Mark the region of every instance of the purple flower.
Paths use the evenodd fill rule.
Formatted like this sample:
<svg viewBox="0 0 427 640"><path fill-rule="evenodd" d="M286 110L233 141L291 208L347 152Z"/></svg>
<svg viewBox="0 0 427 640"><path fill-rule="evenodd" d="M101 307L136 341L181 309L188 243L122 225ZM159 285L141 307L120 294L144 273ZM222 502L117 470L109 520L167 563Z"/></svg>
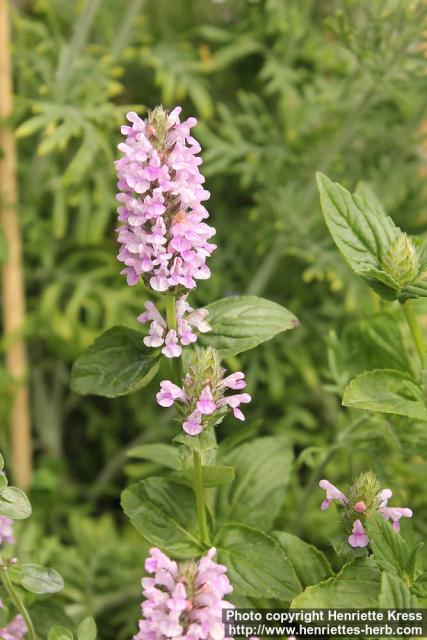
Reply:
<svg viewBox="0 0 427 640"><path fill-rule="evenodd" d="M348 538L349 544L353 547L366 547L369 541L361 520L357 519L353 522L354 512L358 513L364 518L369 512L376 511L386 519L393 521L393 527L397 533L400 529L400 521L402 517L410 518L414 515L410 508L388 507L388 501L393 496L391 489L385 489L378 491L379 485L375 475L370 472L358 477L349 493L351 500L331 483L324 479L319 482L319 486L327 491L326 499L322 502L321 509L324 510L328 508L332 500L337 500L342 506L345 518L353 523L352 533ZM361 493L364 500L359 499Z"/></svg>
<svg viewBox="0 0 427 640"><path fill-rule="evenodd" d="M248 393L244 393L228 396L224 395L225 390L231 383L226 385L221 378L216 385L210 382L198 390L191 375L187 374L184 380L184 388L179 387L168 380L161 381L160 390L156 396L158 404L163 407L170 407L176 400L183 417L183 430L190 435L198 435L203 429L206 422L212 415L214 425L222 417L229 407L232 411L234 416L240 420L245 420L244 413L239 409L239 405L251 402L251 397ZM236 374L239 388L245 387L244 374L240 372ZM233 374L224 380L227 380L235 375Z"/></svg>
<svg viewBox="0 0 427 640"><path fill-rule="evenodd" d="M206 321L209 312L205 309L199 309L194 311L187 301L187 295L184 295L176 300L177 331L168 329L166 321L157 309L154 303L150 301L145 302L145 309L147 310L138 317L138 321L142 323L151 322L148 335L143 339L146 346L157 348L163 345L162 352L166 357L172 358L181 356L182 351L182 345L186 346L197 341L197 335L193 329L203 333L211 330L210 325Z"/></svg>
<svg viewBox="0 0 427 640"><path fill-rule="evenodd" d="M5 516L0 515L0 545L5 543L12 544L16 541L13 534L13 520Z"/></svg>
<svg viewBox="0 0 427 640"><path fill-rule="evenodd" d="M144 599L141 606L142 618L139 622L139 632L133 640L165 640L177 638L188 640L224 640L224 625L222 621L222 609L233 606L223 598L233 590L226 574L227 568L213 561L216 551L213 547L198 562L192 561L179 565L170 559L158 549L150 549L150 555L145 562L145 570L152 576L141 579Z"/></svg>
<svg viewBox="0 0 427 640"><path fill-rule="evenodd" d="M326 491L326 499L322 503L321 510L325 510L329 508L331 501L338 500L341 504L346 505L348 502L348 498L338 489L327 480L324 479L319 482L319 486Z"/></svg>
<svg viewBox="0 0 427 640"><path fill-rule="evenodd" d="M353 525L352 534L348 537L348 541L350 545L354 548L361 547L366 547L369 543L369 539L360 520L358 518Z"/></svg>
<svg viewBox="0 0 427 640"><path fill-rule="evenodd" d="M209 215L202 203L211 195L203 188L204 178L198 169L202 161L197 155L201 149L199 144L190 134L190 129L198 123L194 117L181 123L179 117L182 108L177 107L169 114L159 106L150 113L147 120L142 120L135 112L128 112L127 119L133 124L122 126L122 132L126 140L117 146L124 156L115 162L118 177L119 201L118 215L121 225L118 230L118 240L121 245L118 258L125 266L124 271L129 285L135 285L141 277L148 286L160 292L182 289L193 289L196 285L196 280L209 278L210 272L205 262L217 246L208 241L215 233L215 229L203 222Z"/></svg>
<svg viewBox="0 0 427 640"><path fill-rule="evenodd" d="M24 620L21 615L16 615L6 626L0 629L0 640L21 640L27 633L27 628ZM0 599L0 608L4 608L3 602Z"/></svg>

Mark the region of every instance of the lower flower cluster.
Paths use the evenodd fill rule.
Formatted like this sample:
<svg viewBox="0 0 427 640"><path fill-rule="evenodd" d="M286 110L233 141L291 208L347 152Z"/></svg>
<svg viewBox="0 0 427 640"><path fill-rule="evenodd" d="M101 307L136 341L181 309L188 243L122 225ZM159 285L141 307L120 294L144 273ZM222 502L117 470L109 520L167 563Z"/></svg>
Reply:
<svg viewBox="0 0 427 640"><path fill-rule="evenodd" d="M226 574L226 567L213 561L216 552L215 548L211 548L206 555L197 562L191 561L180 564L170 559L157 548L152 548L145 564L145 569L152 577L142 578L142 585L144 600L141 606L142 618L139 623L139 632L133 640L166 640L176 638L182 640L224 640L225 634L222 619L222 610L233 606L223 598L233 590Z"/></svg>
<svg viewBox="0 0 427 640"><path fill-rule="evenodd" d="M378 482L374 474L368 472L359 476L351 488L348 497L326 479L320 481L319 486L326 491L326 497L321 506L322 511L328 509L332 501L336 501L342 508L344 519L352 524L351 533L348 537L348 543L352 548L365 547L369 544L369 538L364 528L362 520L368 513L376 511L387 520L391 520L395 531L399 532L401 517L411 518L413 514L411 508L393 507L388 506L388 502L394 493L389 489L380 489ZM360 516L354 520L356 513Z"/></svg>
<svg viewBox="0 0 427 640"><path fill-rule="evenodd" d="M196 353L195 365L189 367L189 373L185 376L182 388L167 380L162 381L156 397L160 406L169 407L177 403L183 419L183 428L186 433L192 436L198 435L203 429L211 424L217 424L224 416L229 408L238 420L246 419L239 405L251 402L251 396L247 393L241 393L225 396L226 389L239 390L246 387L245 376L242 372L236 372L224 378L224 370L220 367L218 355L212 348Z"/></svg>

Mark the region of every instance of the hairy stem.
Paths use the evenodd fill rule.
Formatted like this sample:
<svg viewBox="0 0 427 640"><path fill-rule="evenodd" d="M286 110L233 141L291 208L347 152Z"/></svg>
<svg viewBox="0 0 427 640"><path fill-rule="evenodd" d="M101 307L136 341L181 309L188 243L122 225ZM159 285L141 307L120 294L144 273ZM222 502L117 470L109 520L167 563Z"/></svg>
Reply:
<svg viewBox="0 0 427 640"><path fill-rule="evenodd" d="M203 486L202 465L200 453L194 450L193 453L194 481L194 489L195 493L197 514L201 538L202 543L209 544L209 535L207 521Z"/></svg>
<svg viewBox="0 0 427 640"><path fill-rule="evenodd" d="M17 592L7 572L7 566L2 558L0 556L0 577L4 587L16 608L22 616L25 622L28 632L28 636L30 640L37 640L37 636L35 630L32 620L23 602Z"/></svg>
<svg viewBox="0 0 427 640"><path fill-rule="evenodd" d="M424 364L426 348L425 341L419 325L417 316L414 308L412 302L409 300L402 305L403 311L413 339L422 367Z"/></svg>

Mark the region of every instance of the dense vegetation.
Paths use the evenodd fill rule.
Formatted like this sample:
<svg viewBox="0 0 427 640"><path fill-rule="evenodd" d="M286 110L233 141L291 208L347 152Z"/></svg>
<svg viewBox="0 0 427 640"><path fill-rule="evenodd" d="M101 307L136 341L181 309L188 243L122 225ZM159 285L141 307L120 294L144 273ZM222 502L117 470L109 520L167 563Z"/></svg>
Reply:
<svg viewBox="0 0 427 640"><path fill-rule="evenodd" d="M207 204L219 247L209 262L213 277L200 283L190 302L197 308L231 295L258 295L283 305L299 318L301 326L257 347L254 351L225 356L226 369L244 371L253 402L245 407L246 423L237 424L227 417L216 433L224 448L269 435L278 439L258 474L274 465L278 472L267 488L267 529L290 532L323 550L335 571L344 564L330 545L339 532L339 519L321 513L318 482L323 476L345 489L360 472L374 471L384 486L392 486L398 504L410 504L415 516L404 524L404 537L411 549L427 534L427 435L425 414L361 405L366 411L341 406L348 382L366 370L389 369L418 374L417 353L399 302L386 300L354 274L338 252L322 214L315 177L318 170L387 212L401 229L422 239L427 227L425 132L427 77L422 35L427 28L427 8L424 2L400 0L224 0L150 0L66 2L55 0L16 3L12 12L15 95L13 121L18 147L19 213L22 224L28 314L24 330L29 350L34 469L31 496L34 515L30 521L17 524L15 555L55 567L65 579L65 589L47 602L33 604L41 619L71 626L86 616L96 616L101 640L129 638L136 632L144 560L149 546L121 513L119 494L129 482L158 474L161 464L127 456L129 449L141 444L170 442L178 427L153 401L160 378L131 395L115 398L76 395L69 384L72 364L97 336L117 323L138 330L137 318L151 294L140 287L127 287L116 259L116 147L127 110L144 115L160 102L168 110L181 103L185 117L195 115L199 121L194 134L202 145L203 170L212 196ZM0 370L1 446L7 466L10 453L7 424L14 385L4 368ZM423 327L427 304L421 299L413 302ZM167 361L161 363L162 380L170 375Z"/></svg>

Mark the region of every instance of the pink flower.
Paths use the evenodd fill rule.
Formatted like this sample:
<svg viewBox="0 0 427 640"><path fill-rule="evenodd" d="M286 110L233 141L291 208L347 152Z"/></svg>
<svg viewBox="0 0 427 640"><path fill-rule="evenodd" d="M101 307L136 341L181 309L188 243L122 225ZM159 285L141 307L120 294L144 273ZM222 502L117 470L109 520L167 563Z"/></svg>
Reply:
<svg viewBox="0 0 427 640"><path fill-rule="evenodd" d="M13 520L5 516L0 515L0 545L5 543L12 544L16 541L13 534Z"/></svg>
<svg viewBox="0 0 427 640"><path fill-rule="evenodd" d="M138 317L138 321L142 323L151 322L148 335L143 340L146 346L157 348L163 345L162 352L167 358L179 357L182 353L182 345L186 346L197 341L197 334L191 329L195 328L200 332L206 332L211 330L210 326L206 321L209 312L205 309L201 309L194 311L187 301L187 295L183 295L176 300L177 331L168 329L166 321L157 309L154 303L150 301L145 302L145 309L147 310Z"/></svg>
<svg viewBox="0 0 427 640"><path fill-rule="evenodd" d="M251 396L247 393L236 394L229 396L223 395L228 387L240 388L245 386L244 374L239 372L236 374L232 374L224 379L220 378L215 384L210 382L201 389L188 373L184 380L184 389L167 380L162 381L160 390L157 394L157 402L164 407L170 407L176 400L183 418L183 428L185 432L192 436L200 433L207 424L216 424L226 413L227 409L231 409L234 417L240 420L246 419L239 407L251 401ZM222 367L220 371L223 376Z"/></svg>
<svg viewBox="0 0 427 640"><path fill-rule="evenodd" d="M27 628L24 620L21 615L16 615L6 626L0 629L0 640L21 640L27 633ZM0 608L4 608L3 602L0 599Z"/></svg>
<svg viewBox="0 0 427 640"><path fill-rule="evenodd" d="M129 112L126 117L132 124L123 126L122 131L126 141L117 145L123 156L115 162L118 178L118 217L121 224L118 230L118 240L121 245L118 258L125 266L122 273L126 275L129 285L135 285L141 277L147 285L159 292L180 288L190 289L196 287L196 280L208 278L210 273L205 261L217 247L208 241L215 233L215 229L203 222L209 216L202 203L211 196L203 187L204 179L199 170L201 160L198 156L200 145L190 134L190 130L198 122L193 117L181 123L179 117L182 108L177 107L169 114L160 107L150 113L147 120L142 120L135 112Z"/></svg>
<svg viewBox="0 0 427 640"><path fill-rule="evenodd" d="M200 413L204 415L211 415L218 408L214 401L210 387L207 385L202 391L197 402L197 408Z"/></svg>
<svg viewBox="0 0 427 640"><path fill-rule="evenodd" d="M379 509L382 516L387 520L391 519L393 523L393 527L398 533L400 530L400 525L399 521L402 517L411 518L413 515L411 508L383 507Z"/></svg>
<svg viewBox="0 0 427 640"><path fill-rule="evenodd" d="M165 380L160 382L160 391L157 393L156 398L159 405L163 407L168 407L172 406L175 400L180 400L185 401L186 397L184 391L179 387L170 381Z"/></svg>
<svg viewBox="0 0 427 640"><path fill-rule="evenodd" d="M350 545L354 548L361 547L366 547L369 543L369 539L360 520L358 518L353 525L352 534L348 537L348 541Z"/></svg>
<svg viewBox="0 0 427 640"><path fill-rule="evenodd" d="M224 625L222 621L222 609L233 606L223 598L233 590L226 574L226 567L213 561L216 551L213 547L199 562L192 561L179 565L170 559L158 549L152 549L145 565L146 571L154 577L142 578L142 584L144 600L142 604L142 618L139 622L139 632L133 640L167 640L177 638L188 640L224 640Z"/></svg>
<svg viewBox="0 0 427 640"><path fill-rule="evenodd" d="M326 491L326 499L322 502L321 509L325 510L329 508L331 501L336 500L345 506L348 502L348 498L338 489L327 480L324 479L319 482L319 486Z"/></svg>

